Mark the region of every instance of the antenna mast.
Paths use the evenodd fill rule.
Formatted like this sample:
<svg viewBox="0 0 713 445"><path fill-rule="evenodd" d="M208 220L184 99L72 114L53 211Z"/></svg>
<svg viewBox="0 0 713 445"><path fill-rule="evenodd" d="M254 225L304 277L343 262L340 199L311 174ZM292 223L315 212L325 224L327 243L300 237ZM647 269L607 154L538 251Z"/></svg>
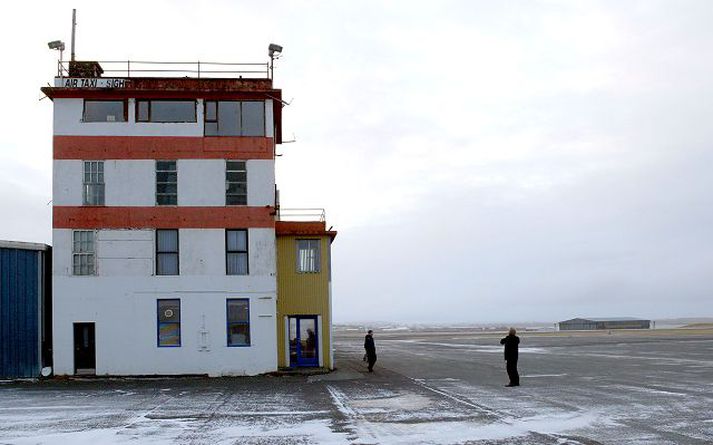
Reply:
<svg viewBox="0 0 713 445"><path fill-rule="evenodd" d="M74 62L75 60L75 43L76 21L76 9L73 9L72 16L72 24L71 45L71 61Z"/></svg>

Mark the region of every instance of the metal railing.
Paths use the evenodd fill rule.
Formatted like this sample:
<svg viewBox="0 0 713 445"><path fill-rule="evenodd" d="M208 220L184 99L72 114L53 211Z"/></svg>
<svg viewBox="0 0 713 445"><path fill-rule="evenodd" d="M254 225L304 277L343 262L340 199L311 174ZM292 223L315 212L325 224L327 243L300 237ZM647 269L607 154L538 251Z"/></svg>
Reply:
<svg viewBox="0 0 713 445"><path fill-rule="evenodd" d="M164 62L152 61L137 61L127 60L125 61L96 61L102 68L104 77L166 77L227 78L262 78L266 79L270 77L269 63L240 63L218 62L178 62L168 61ZM70 61L58 61L58 77L67 77L71 74ZM75 63L83 63L79 61Z"/></svg>
<svg viewBox="0 0 713 445"><path fill-rule="evenodd" d="M326 222L326 213L324 208L278 208L277 213L277 221L302 221L306 222L313 221Z"/></svg>

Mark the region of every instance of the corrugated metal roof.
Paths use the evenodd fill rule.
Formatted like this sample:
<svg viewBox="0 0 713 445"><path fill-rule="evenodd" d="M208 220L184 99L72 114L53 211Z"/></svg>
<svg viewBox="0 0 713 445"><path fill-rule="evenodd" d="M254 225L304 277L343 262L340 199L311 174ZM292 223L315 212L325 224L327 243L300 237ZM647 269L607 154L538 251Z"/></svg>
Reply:
<svg viewBox="0 0 713 445"><path fill-rule="evenodd" d="M30 250L43 251L47 250L50 246L45 244L38 243L24 242L16 241L0 240L0 248L18 249L25 250Z"/></svg>

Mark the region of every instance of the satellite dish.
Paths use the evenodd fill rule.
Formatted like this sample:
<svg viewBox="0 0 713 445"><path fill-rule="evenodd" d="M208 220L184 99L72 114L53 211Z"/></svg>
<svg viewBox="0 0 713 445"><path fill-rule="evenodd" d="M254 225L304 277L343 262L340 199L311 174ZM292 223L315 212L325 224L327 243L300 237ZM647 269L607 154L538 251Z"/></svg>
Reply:
<svg viewBox="0 0 713 445"><path fill-rule="evenodd" d="M52 373L52 368L50 367L43 367L41 370L41 376L44 377L49 377Z"/></svg>

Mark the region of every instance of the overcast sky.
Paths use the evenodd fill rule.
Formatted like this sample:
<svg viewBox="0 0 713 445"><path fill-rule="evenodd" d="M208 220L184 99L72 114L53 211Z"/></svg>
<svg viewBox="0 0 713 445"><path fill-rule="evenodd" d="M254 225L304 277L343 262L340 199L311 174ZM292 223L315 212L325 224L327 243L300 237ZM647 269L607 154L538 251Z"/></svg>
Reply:
<svg viewBox="0 0 713 445"><path fill-rule="evenodd" d="M293 104L284 109L284 138L298 141L279 148L277 179L284 207L322 207L339 234L333 247L334 313L336 322L371 320L429 322L551 321L579 316L637 316L646 317L713 316L713 25L713 4L709 1L378 1L322 2L164 1L15 2L0 30L3 44L1 79L5 99L0 111L0 238L51 243L51 101L40 99L39 88L52 80L57 56L45 44L52 39L70 40L71 7L78 7L77 56L81 60L265 61L267 43L277 42L286 48L275 72L276 85Z"/></svg>

